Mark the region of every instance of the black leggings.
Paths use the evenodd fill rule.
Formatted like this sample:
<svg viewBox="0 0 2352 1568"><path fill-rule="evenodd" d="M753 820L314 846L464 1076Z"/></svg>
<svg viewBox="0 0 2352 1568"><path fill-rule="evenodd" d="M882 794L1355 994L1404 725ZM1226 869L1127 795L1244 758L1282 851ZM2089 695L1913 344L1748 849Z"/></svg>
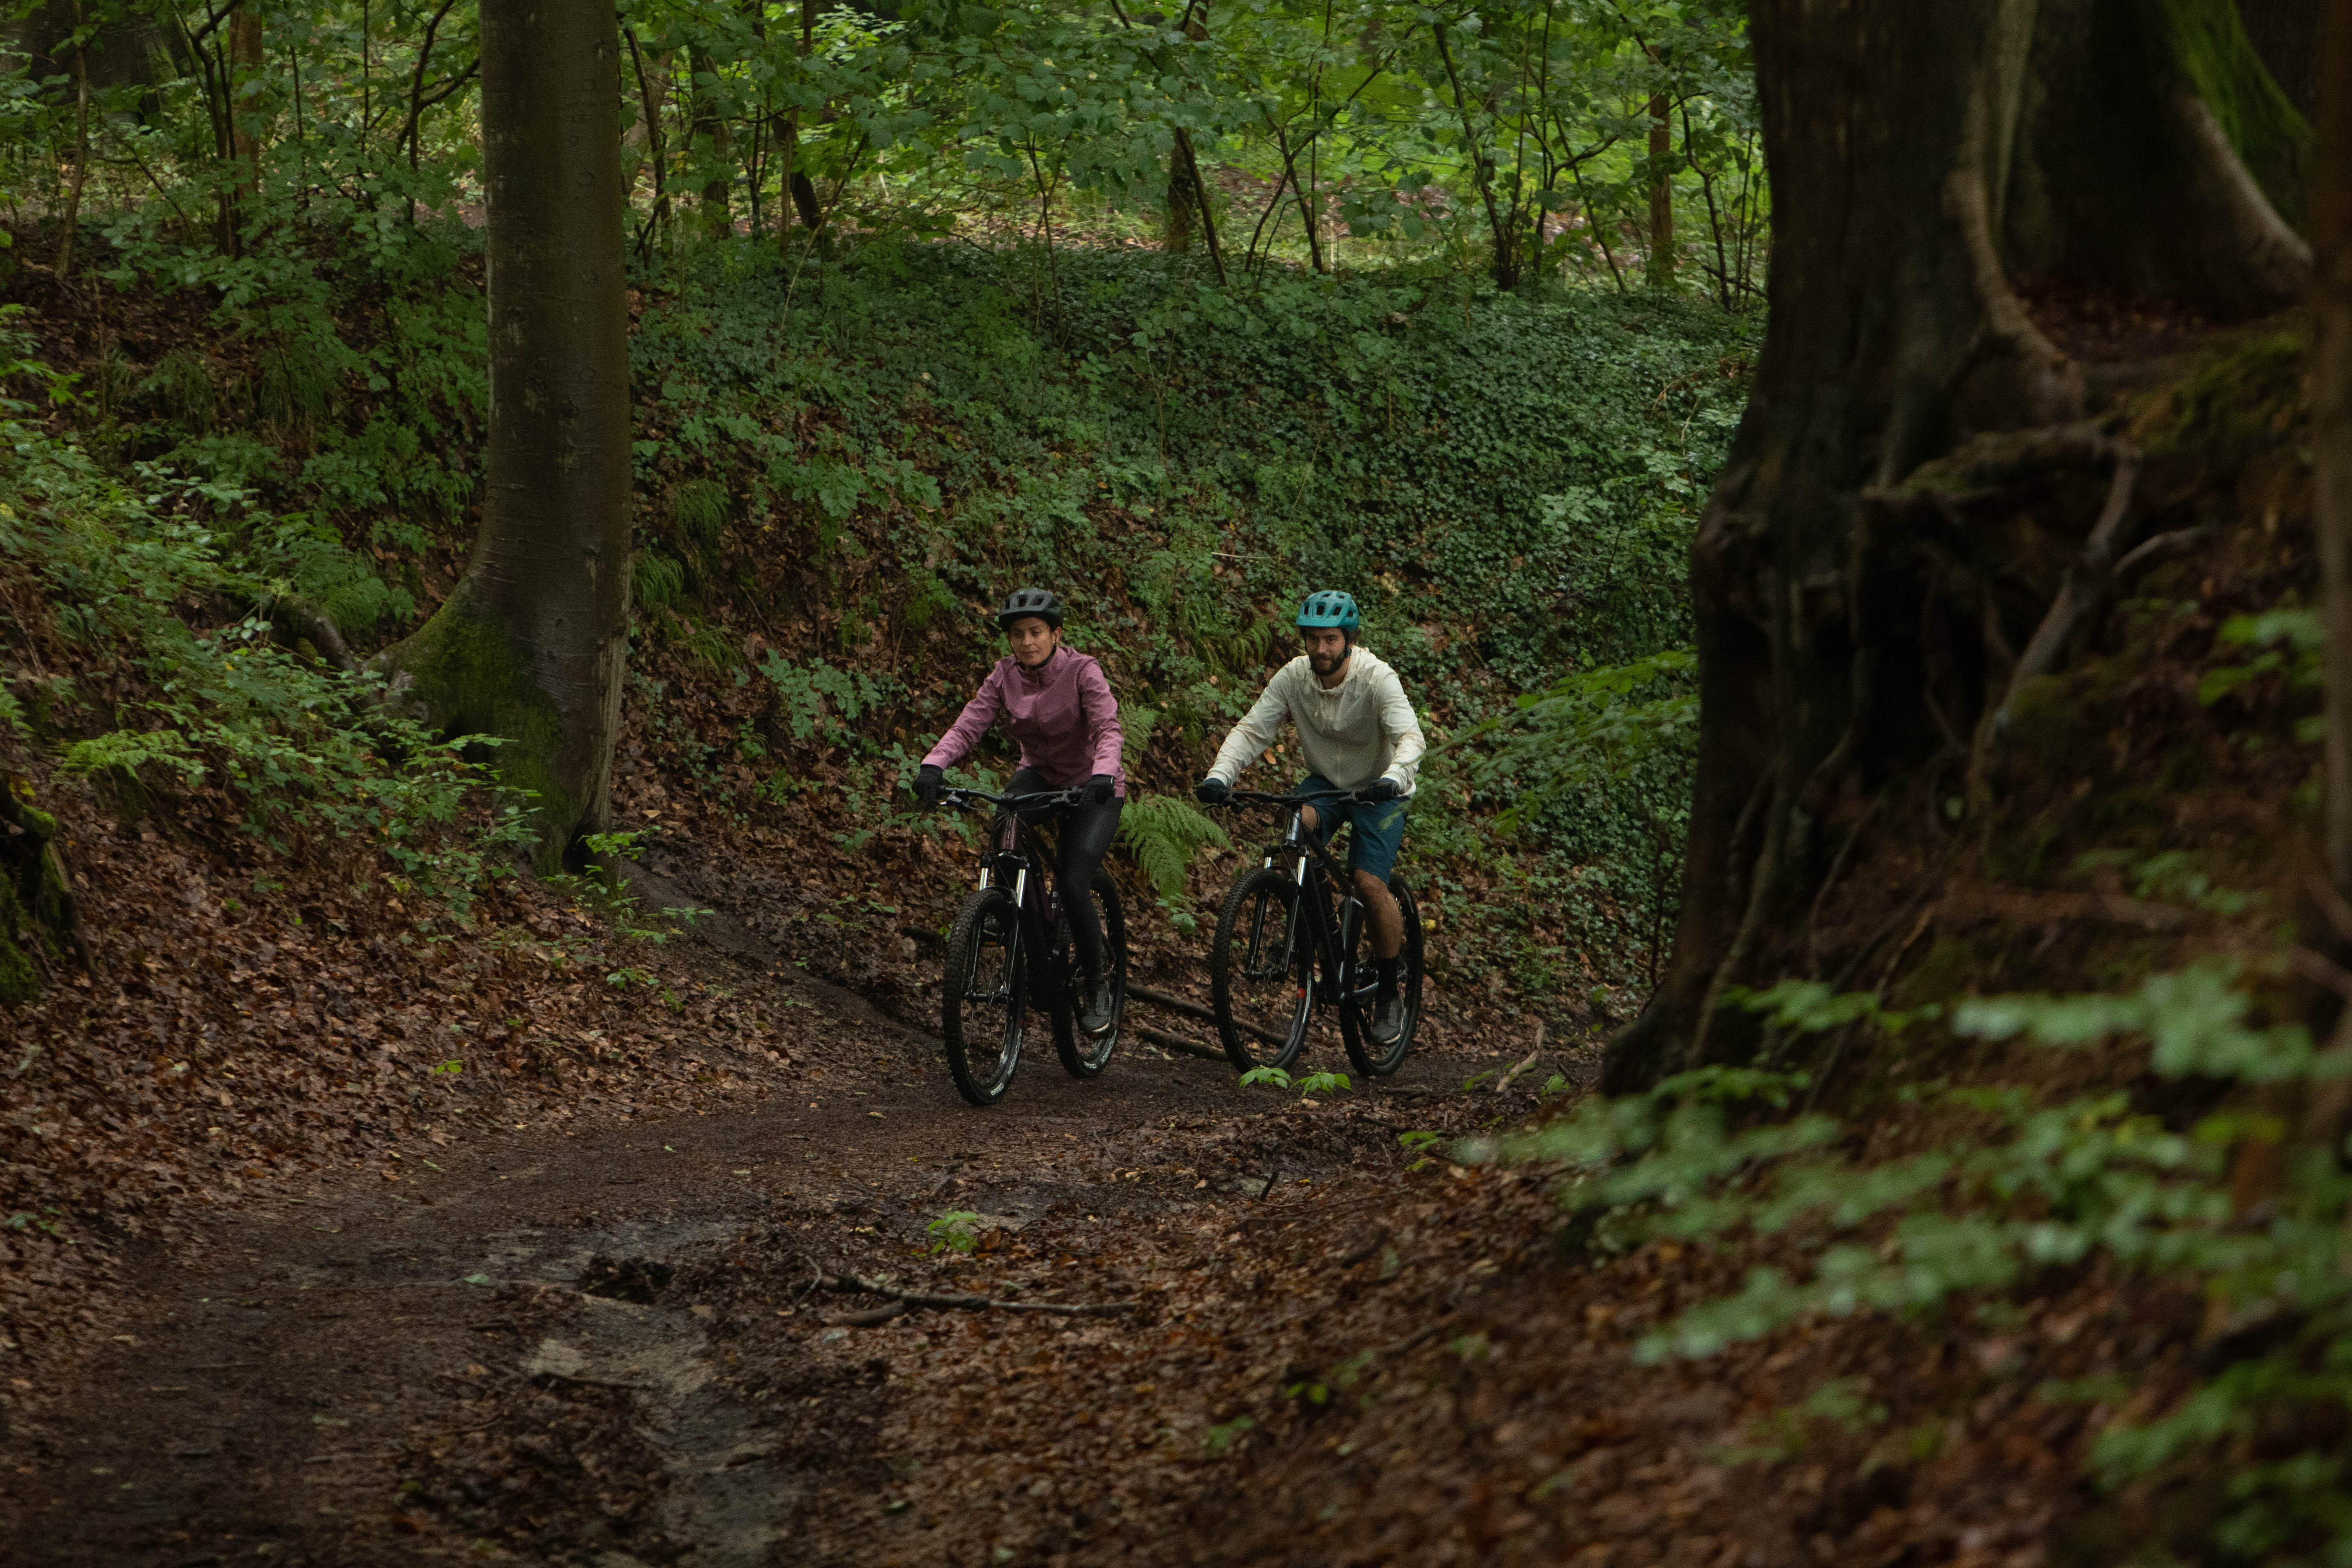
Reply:
<svg viewBox="0 0 2352 1568"><path fill-rule="evenodd" d="M1103 942L1098 915L1089 893L1095 874L1114 837L1123 805L1116 796L1108 805L1022 811L1022 819L1033 826L1050 818L1058 822L1056 884L1066 909L1071 912L1074 934L1081 964L1090 974L1103 973ZM1024 768L1014 772L1003 793L1013 795L1055 792L1058 787L1033 770Z"/></svg>

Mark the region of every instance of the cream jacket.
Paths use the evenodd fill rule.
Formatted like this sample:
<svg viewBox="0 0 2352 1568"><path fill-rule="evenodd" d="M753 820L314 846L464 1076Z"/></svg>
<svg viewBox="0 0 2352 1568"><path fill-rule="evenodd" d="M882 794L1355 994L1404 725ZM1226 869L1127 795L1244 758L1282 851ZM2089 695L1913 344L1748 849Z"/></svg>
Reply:
<svg viewBox="0 0 2352 1568"><path fill-rule="evenodd" d="M1403 795L1413 793L1419 763L1427 748L1419 721L1393 668L1359 645L1343 668L1343 679L1336 688L1325 689L1302 654L1275 674L1259 700L1227 736L1208 775L1230 784L1275 741L1286 715L1296 724L1306 767L1341 789L1358 789L1382 776L1396 780Z"/></svg>

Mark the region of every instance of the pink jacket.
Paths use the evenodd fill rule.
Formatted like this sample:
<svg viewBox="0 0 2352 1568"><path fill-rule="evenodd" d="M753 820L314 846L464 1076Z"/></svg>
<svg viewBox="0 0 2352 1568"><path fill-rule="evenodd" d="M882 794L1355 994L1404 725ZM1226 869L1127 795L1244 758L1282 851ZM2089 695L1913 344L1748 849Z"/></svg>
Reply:
<svg viewBox="0 0 2352 1568"><path fill-rule="evenodd" d="M1007 731L1020 746L1020 765L1035 770L1059 789L1078 786L1098 773L1113 776L1119 799L1126 794L1120 759L1124 741L1117 704L1097 660L1064 647L1034 671L1022 667L1010 656L1000 660L953 725L922 760L923 765L951 767L971 754L993 721L1002 713Z"/></svg>

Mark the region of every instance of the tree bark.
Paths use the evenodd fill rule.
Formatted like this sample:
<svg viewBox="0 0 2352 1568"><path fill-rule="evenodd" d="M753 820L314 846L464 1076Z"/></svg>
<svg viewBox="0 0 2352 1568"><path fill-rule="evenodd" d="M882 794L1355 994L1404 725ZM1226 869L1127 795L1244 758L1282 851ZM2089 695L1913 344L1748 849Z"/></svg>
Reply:
<svg viewBox="0 0 2352 1568"><path fill-rule="evenodd" d="M1672 183L1669 169L1673 153L1668 97L1662 92L1652 96L1649 104L1651 121L1648 143L1650 165L1650 243L1647 280L1652 287L1664 289L1675 286L1676 266Z"/></svg>
<svg viewBox="0 0 2352 1568"><path fill-rule="evenodd" d="M2315 119L2324 56L2320 48L2321 15L2331 0L2239 0L2238 10L2250 42L2291 103L2307 119Z"/></svg>
<svg viewBox="0 0 2352 1568"><path fill-rule="evenodd" d="M241 218L249 222L259 198L261 142L258 132L248 124L256 113L242 91L242 84L258 76L265 68L263 17L256 6L241 5L228 20L230 105L233 152L238 166L236 181Z"/></svg>
<svg viewBox="0 0 2352 1568"><path fill-rule="evenodd" d="M733 138L713 93L703 89L702 77L715 73L715 63L706 50L695 49L689 53L689 66L694 79L692 133L693 153L714 161L719 166L700 189L699 215L705 233L721 238L733 231L730 207L731 173L734 156Z"/></svg>
<svg viewBox="0 0 2352 1568"><path fill-rule="evenodd" d="M2326 634L2326 852L2330 877L2338 890L2352 889L2352 0L2328 0L2321 34L2317 89L2319 114L2316 174L2311 196L2312 238L2316 258L2314 295L2316 337L2311 445L2314 465L2314 510L2323 572Z"/></svg>
<svg viewBox="0 0 2352 1568"><path fill-rule="evenodd" d="M58 247L54 265L55 272L61 280L71 275L79 207L85 188L89 152L89 123L90 84L87 47L76 49L75 73L77 83L76 143L73 171L62 221Z"/></svg>
<svg viewBox="0 0 2352 1568"><path fill-rule="evenodd" d="M1755 1040L1744 1017L1716 1007L1724 985L1773 974L1849 834L1861 831L1874 797L1966 761L2013 667L2068 582L2039 562L2128 545L2130 452L2080 423L2083 376L2039 331L2009 284L2002 236L2085 236L2091 216L2111 209L2116 170L2085 169L2081 183L2050 177L2068 163L2040 138L2074 121L2090 72L2111 96L2127 87L2115 60L2055 47L2116 10L2228 8L2218 0L1755 0L1749 14L1774 215L1768 331L1749 405L1691 552L1702 717L1676 948L1650 1010L1612 1042L1603 1083L1622 1092L1690 1065L1738 1058ZM2179 213L2180 196L2214 168L2214 150L2169 132L2132 176L2173 196L2124 243L2065 252L2089 276L2196 279L2245 307L2259 262ZM2058 509L2078 532L2038 552L1971 508L2055 486L2074 486L2084 504ZM2137 89L2152 116L2185 77L2177 61L2140 50ZM2036 223L2020 226L2015 175L2030 169Z"/></svg>
<svg viewBox="0 0 2352 1568"><path fill-rule="evenodd" d="M2262 67L2231 0L2041 0L2013 136L2018 149L2007 190L1994 203L2008 260L2021 269L2098 282L2152 296L2186 296L2223 319L2251 319L2299 303L2307 289L2309 258L2293 227L2308 175L2310 128Z"/></svg>
<svg viewBox="0 0 2352 1568"><path fill-rule="evenodd" d="M619 38L614 12L588 5L531 9L521 0L483 0L480 15L492 391L487 488L476 553L457 587L425 627L382 657L396 692L446 731L501 737L494 760L507 783L535 792L540 865L557 865L576 836L609 822L611 770L625 669L631 512L628 382L619 138Z"/></svg>

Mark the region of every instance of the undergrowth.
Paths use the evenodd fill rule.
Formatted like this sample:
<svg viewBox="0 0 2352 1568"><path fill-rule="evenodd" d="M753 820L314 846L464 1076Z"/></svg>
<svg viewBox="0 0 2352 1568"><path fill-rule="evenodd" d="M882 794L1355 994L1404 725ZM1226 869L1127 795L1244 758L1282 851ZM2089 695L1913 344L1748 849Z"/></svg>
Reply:
<svg viewBox="0 0 2352 1568"><path fill-rule="evenodd" d="M1506 846L1488 819L1537 784L1486 765L1486 722L1563 678L1646 658L1688 641L1681 579L1686 540L1739 410L1757 323L1682 300L1538 289L1511 294L1444 270L1268 277L1227 291L1188 258L1124 250L1071 250L1042 294L1022 257L892 239L845 246L787 268L762 247L709 244L642 285L633 349L639 529L634 695L664 770L739 823L799 802L830 809L845 847L904 826L911 766L998 651L984 609L1021 582L1051 583L1071 605L1070 641L1104 658L1129 709L1138 823L1126 840L1139 876L1182 927L1181 863L1218 840L1175 807L1209 749L1291 647L1288 607L1307 587L1345 586L1366 606L1365 643L1401 669L1438 740L1479 731L1431 761L1407 842L1443 931L1433 961L1460 984L1498 975L1543 1012L1622 1016L1643 993L1676 892L1658 869L1678 835L1679 752L1550 792ZM177 346L140 362L110 336L70 416L92 463L118 477L182 475L217 549L322 614L363 654L428 612L464 555L485 417L475 237L425 224L398 244L333 268L229 259L193 280L137 235L119 235L107 275L146 309L193 305L219 353Z"/></svg>

